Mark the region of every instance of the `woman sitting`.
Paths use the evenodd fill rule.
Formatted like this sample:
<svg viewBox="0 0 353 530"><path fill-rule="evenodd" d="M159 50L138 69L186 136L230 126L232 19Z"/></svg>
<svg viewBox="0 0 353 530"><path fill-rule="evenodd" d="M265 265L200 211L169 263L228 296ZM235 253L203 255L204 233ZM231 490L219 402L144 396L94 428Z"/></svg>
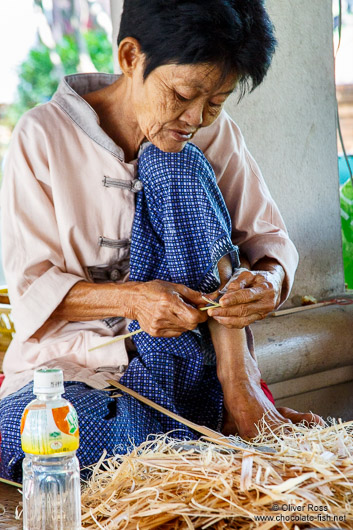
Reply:
<svg viewBox="0 0 353 530"><path fill-rule="evenodd" d="M4 360L5 381L0 393L1 475L18 481L21 473L20 416L32 396L33 369L41 365L61 367L65 375L66 396L78 411L81 435L79 457L82 467L96 462L104 451L126 451L131 442L138 444L150 434L181 428L180 424L145 407L126 394L115 400L104 390L107 379L120 378L124 384L192 421L249 438L257 434L256 425L265 413L273 427L290 420L317 419L286 409L278 410L263 391L247 325L264 317L287 298L297 263L297 254L258 168L248 152L239 129L222 109L230 94L259 86L268 70L275 47L273 28L260 0L154 0L126 0L118 40L122 76L102 74L72 75L64 79L51 101L28 112L16 127L6 166L2 197L4 262L17 332ZM133 343L127 340L96 349L113 336L124 335L130 322L130 330L143 329ZM205 304L202 293L217 297L224 286L219 308L199 311ZM244 262L249 261L250 270L239 269L238 247ZM175 435L196 437L192 430L183 430Z"/></svg>

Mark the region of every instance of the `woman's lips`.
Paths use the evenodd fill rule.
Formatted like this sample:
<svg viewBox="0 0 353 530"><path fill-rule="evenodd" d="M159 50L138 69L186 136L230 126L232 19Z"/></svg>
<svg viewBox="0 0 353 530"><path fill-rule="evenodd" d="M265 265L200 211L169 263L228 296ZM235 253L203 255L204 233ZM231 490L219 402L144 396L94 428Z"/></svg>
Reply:
<svg viewBox="0 0 353 530"><path fill-rule="evenodd" d="M183 142L190 140L192 137L193 133L188 133L184 131L176 130L170 130L172 137L178 141Z"/></svg>

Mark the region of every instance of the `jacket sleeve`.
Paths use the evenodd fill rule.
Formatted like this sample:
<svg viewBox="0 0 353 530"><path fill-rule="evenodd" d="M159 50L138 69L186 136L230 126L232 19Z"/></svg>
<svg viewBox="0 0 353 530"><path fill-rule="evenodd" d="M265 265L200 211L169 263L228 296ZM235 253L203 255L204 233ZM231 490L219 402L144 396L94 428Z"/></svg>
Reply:
<svg viewBox="0 0 353 530"><path fill-rule="evenodd" d="M65 271L65 260L61 250L60 239L51 192L49 165L46 153L46 139L40 124L32 117L30 112L25 115L16 126L6 161L1 196L2 232L2 250L4 267L18 339L24 342L40 329L74 284L85 279Z"/></svg>
<svg viewBox="0 0 353 530"><path fill-rule="evenodd" d="M224 198L232 220L233 234L233 241L246 256L252 266L263 257L273 258L281 264L285 272L285 279L282 290L281 303L285 301L289 295L294 279L295 273L298 263L298 253L287 232L285 225L278 208L272 198L258 166L247 149L242 135L238 127L224 111L212 126L199 131L194 141L203 151L214 169L218 183Z"/></svg>

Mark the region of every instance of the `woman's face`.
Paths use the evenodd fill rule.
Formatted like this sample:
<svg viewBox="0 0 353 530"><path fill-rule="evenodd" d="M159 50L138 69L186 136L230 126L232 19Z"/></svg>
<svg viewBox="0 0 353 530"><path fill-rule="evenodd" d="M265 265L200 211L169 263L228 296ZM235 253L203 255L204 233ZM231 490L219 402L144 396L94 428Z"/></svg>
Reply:
<svg viewBox="0 0 353 530"><path fill-rule="evenodd" d="M166 65L156 68L143 82L143 66L141 62L136 68L132 76L132 103L135 116L139 126L146 139L165 152L178 152L182 150L187 142L191 140L199 128L209 126L218 117L227 98L234 91L237 81L235 75L229 75L225 80L221 80L221 72L218 67L211 65Z"/></svg>

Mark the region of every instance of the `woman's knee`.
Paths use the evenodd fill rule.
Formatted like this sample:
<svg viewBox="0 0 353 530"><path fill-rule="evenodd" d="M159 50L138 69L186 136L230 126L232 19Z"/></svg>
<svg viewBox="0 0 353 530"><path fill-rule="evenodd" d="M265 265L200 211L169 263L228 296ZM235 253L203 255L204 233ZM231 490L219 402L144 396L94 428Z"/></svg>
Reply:
<svg viewBox="0 0 353 530"><path fill-rule="evenodd" d="M184 181L197 183L201 183L204 178L215 178L212 168L201 150L193 144L188 143L181 152L175 153L163 152L153 145L146 148L139 160L139 177L146 187L150 183L155 186L176 181L180 184Z"/></svg>

